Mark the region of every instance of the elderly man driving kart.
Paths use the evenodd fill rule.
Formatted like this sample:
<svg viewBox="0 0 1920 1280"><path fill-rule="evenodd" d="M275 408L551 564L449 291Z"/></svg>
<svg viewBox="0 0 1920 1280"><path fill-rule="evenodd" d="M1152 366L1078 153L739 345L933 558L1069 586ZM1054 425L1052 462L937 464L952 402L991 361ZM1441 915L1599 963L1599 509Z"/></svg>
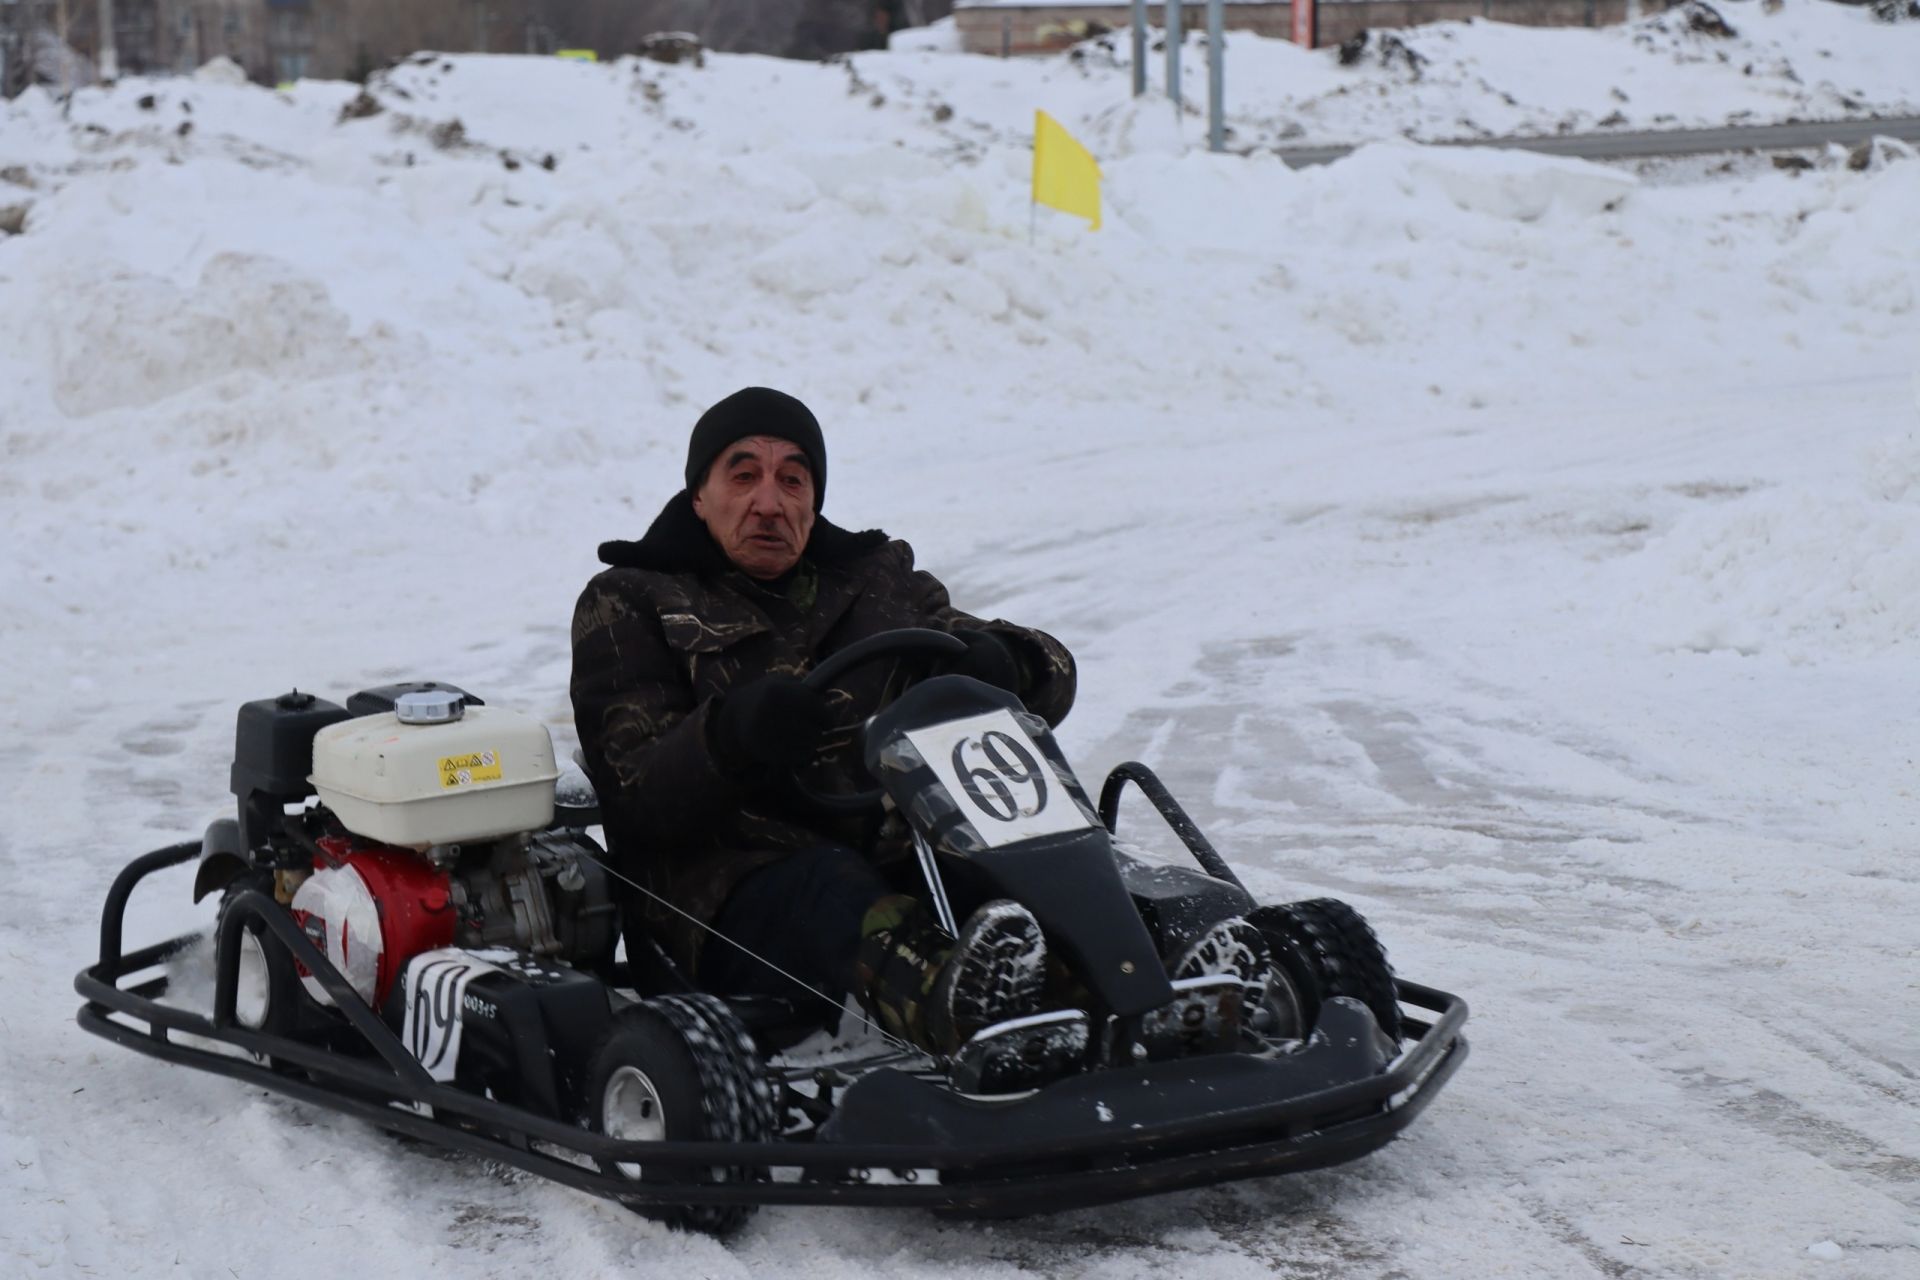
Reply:
<svg viewBox="0 0 1920 1280"><path fill-rule="evenodd" d="M936 628L963 640L966 652L939 667L1005 688L1052 725L1066 716L1076 692L1074 659L1054 637L1004 621L981 621L953 607L941 582L915 565L911 547L877 530L850 532L821 517L828 467L821 427L803 402L776 390L751 386L711 406L692 429L682 490L671 498L639 542L609 541L574 613L571 692L585 763L600 795L610 844L623 872L650 892L638 905L644 926L702 989L732 995L855 994L889 1031L937 1053L950 1053L982 1026L1038 1010L1047 973L1042 929L1025 907L1003 900L982 904L951 937L920 900L904 827L891 816L823 817L790 800L794 778L826 793L856 790L867 780L859 754L858 727L898 693L912 663L866 663L819 691L800 680L816 662L865 637L904 627ZM1234 936L1220 932L1180 965L1193 972L1222 967Z"/></svg>

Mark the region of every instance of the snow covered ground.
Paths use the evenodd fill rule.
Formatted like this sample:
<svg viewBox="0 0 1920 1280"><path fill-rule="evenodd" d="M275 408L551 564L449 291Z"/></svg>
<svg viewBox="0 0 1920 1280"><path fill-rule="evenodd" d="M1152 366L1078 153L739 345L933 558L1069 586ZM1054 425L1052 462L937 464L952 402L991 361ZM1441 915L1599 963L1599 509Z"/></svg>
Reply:
<svg viewBox="0 0 1920 1280"><path fill-rule="evenodd" d="M0 240L0 992L0 1275L240 1275L967 1275L1904 1277L1920 1272L1920 958L1914 638L1920 623L1920 161L1782 171L1763 160L1630 171L1533 156L1378 144L1316 171L1183 149L1164 102L1126 103L1124 69L912 53L820 66L720 56L702 68L449 57L395 70L351 119L354 86L303 83L290 92L169 80L0 105L0 209L26 204L25 233ZM1471 1001L1473 1058L1406 1139L1352 1167L993 1227L871 1212L765 1211L731 1244L669 1234L607 1203L396 1143L353 1122L114 1049L74 1028L70 975L92 956L99 895L122 862L225 813L234 706L297 684L335 697L392 677L441 676L543 716L569 746L566 618L601 538L635 535L677 483L687 426L707 402L752 381L791 389L817 407L833 453L832 518L906 535L966 607L1046 626L1079 654L1083 695L1061 738L1087 776L1134 756L1159 766L1263 897L1345 896L1374 919L1402 972ZM1571 97L1592 66L1643 46L1635 32L1522 33L1481 24L1409 34L1517 99L1506 117L1466 82L1284 53L1332 85L1389 87L1279 102L1318 141L1424 129L1462 115L1497 129L1605 114ZM1728 4L1736 28L1819 31L1835 86L1906 111L1920 27L1791 0L1779 14ZM1048 214L1029 243L1023 128L1040 105L1083 133L1105 165L1110 215L1097 236ZM1627 106L1709 124L1741 111L1813 114L1730 94L1718 61L1644 57ZM203 920L182 873L134 901L132 932L155 938ZM1364 97L1370 114L1307 122Z"/></svg>

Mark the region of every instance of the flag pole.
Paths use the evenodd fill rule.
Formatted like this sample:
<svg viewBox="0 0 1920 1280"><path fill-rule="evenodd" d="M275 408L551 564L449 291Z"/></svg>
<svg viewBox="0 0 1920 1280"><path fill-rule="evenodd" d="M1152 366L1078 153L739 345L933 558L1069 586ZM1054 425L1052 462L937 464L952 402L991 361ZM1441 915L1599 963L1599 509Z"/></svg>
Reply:
<svg viewBox="0 0 1920 1280"><path fill-rule="evenodd" d="M1147 69L1145 64L1147 55L1147 0L1132 0L1131 27L1131 49L1133 97L1143 96L1147 90ZM1630 0L1631 4L1639 0Z"/></svg>
<svg viewBox="0 0 1920 1280"><path fill-rule="evenodd" d="M1224 39L1223 0L1208 0L1206 18L1209 73L1208 91L1209 103L1209 149L1214 152L1224 151Z"/></svg>
<svg viewBox="0 0 1920 1280"><path fill-rule="evenodd" d="M1164 5L1165 37L1167 54L1166 69L1167 92L1175 110L1176 118L1180 116L1182 104L1180 55L1184 39L1183 24L1184 0L1167 0Z"/></svg>

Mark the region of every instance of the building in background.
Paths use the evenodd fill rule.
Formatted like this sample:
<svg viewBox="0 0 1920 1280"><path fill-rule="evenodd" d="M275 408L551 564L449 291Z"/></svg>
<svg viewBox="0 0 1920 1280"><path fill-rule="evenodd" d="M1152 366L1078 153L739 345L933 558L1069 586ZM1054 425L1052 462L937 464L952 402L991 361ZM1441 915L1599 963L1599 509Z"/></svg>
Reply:
<svg viewBox="0 0 1920 1280"><path fill-rule="evenodd" d="M98 4L81 0L0 0L0 96L11 96L32 83L71 87L94 82ZM158 7L164 0L115 0L115 42L120 69L129 75L163 69L159 57Z"/></svg>
<svg viewBox="0 0 1920 1280"><path fill-rule="evenodd" d="M281 83L305 77L360 79L379 66L418 51L550 54L560 49L589 49L605 60L631 52L647 36L665 31L688 32L710 49L811 59L884 44L890 31L925 24L952 12L952 0L113 0L115 46L122 74L189 72L216 57L230 58L258 83ZM92 82L99 48L97 0L0 0L0 94L12 95L31 82L70 87Z"/></svg>
<svg viewBox="0 0 1920 1280"><path fill-rule="evenodd" d="M1669 0L1320 0L1317 9L1317 46L1337 45L1370 28L1402 28L1426 23L1484 18L1517 25L1590 27L1624 22L1638 12L1653 13L1669 8ZM954 0L955 24L965 52L1005 56L1054 53L1088 38L1131 27L1130 0L1087 3L1074 0ZM1246 30L1277 39L1290 39L1293 5L1286 0L1225 0L1222 19L1227 30ZM1186 32L1204 31L1206 0L1190 0L1181 7ZM1156 0L1147 6L1149 25L1164 28L1166 0Z"/></svg>
<svg viewBox="0 0 1920 1280"><path fill-rule="evenodd" d="M593 50L603 60L631 53L649 35L668 31L692 33L708 49L811 59L885 44L889 33L953 15L963 50L1001 56L1050 53L1108 31L1127 29L1130 1L1038 0L113 0L115 48L122 74L189 72L217 56L230 59L261 84L309 78L361 79L378 67L418 51L552 54L561 49ZM1318 12L1319 44L1337 44L1365 30L1480 17L1525 25L1594 26L1625 21L1633 11L1658 12L1669 0L1322 0ZM98 0L0 0L0 95L12 95L30 83L72 87L93 82L98 49ZM1286 39L1291 31L1290 0L1226 0L1226 26ZM1204 28L1205 0L1183 5L1189 32ZM1164 26L1166 0L1148 4L1149 23Z"/></svg>

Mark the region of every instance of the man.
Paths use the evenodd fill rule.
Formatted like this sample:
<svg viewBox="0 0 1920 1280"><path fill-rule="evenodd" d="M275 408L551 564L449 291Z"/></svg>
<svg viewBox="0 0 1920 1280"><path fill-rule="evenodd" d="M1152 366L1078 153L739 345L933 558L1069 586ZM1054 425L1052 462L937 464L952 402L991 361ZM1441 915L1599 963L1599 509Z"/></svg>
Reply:
<svg viewBox="0 0 1920 1280"><path fill-rule="evenodd" d="M848 672L830 691L811 691L798 679L822 658L866 636L903 627L931 627L963 639L967 654L943 667L1006 688L1053 725L1067 714L1075 693L1074 659L1058 641L1036 630L971 617L952 606L940 581L914 566L912 549L876 530L850 533L821 517L828 461L819 423L799 399L754 386L719 401L698 420L689 442L684 484L638 542L608 542L599 551L608 568L590 581L574 612L572 697L585 760L602 802L610 844L624 872L659 897L639 901L643 924L702 988L730 994L856 993L893 1033L947 1054L984 1024L1037 1011L1045 972L1043 935L1031 914L1013 902L988 902L950 938L916 898L903 831L874 817L827 820L792 808L781 783L796 775L829 794L871 787L857 752L858 726L891 699L910 672L876 663Z"/></svg>

